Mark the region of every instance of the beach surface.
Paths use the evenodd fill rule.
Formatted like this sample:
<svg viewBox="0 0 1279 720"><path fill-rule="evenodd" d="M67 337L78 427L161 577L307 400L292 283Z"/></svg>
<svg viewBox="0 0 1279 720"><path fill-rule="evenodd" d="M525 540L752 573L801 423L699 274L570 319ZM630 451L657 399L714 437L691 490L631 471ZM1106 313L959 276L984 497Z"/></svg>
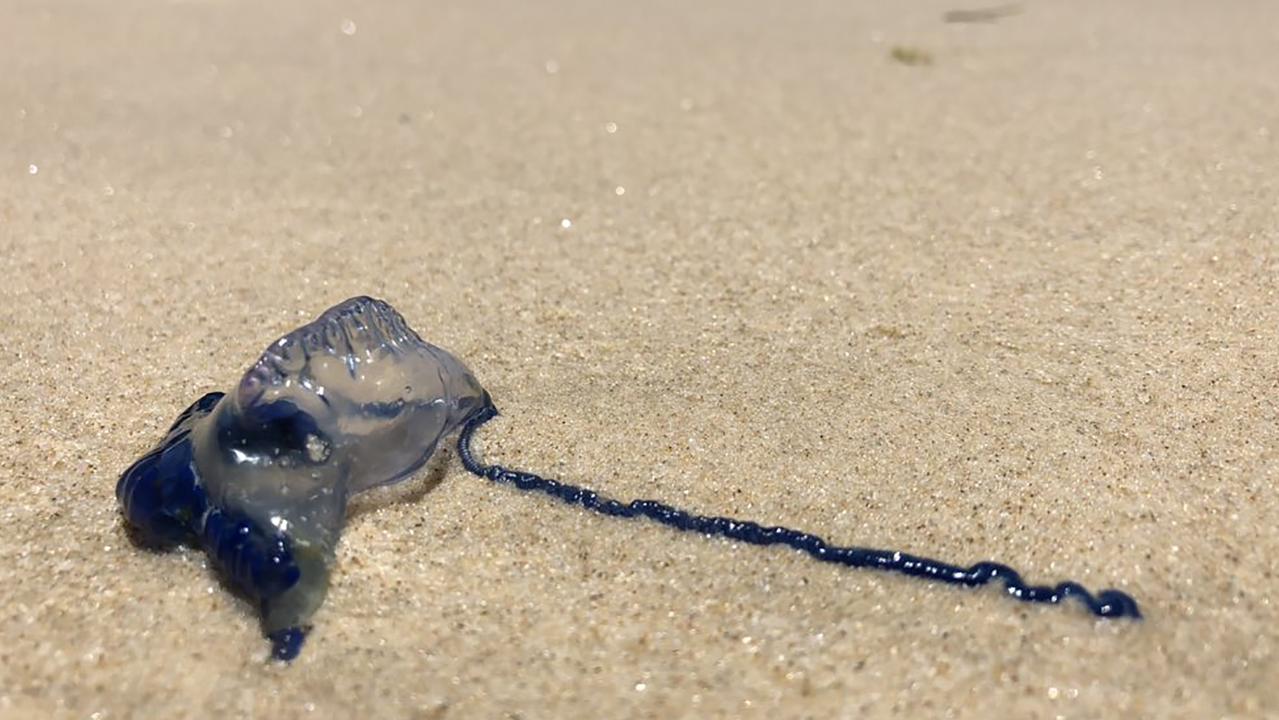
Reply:
<svg viewBox="0 0 1279 720"><path fill-rule="evenodd" d="M1279 38L1279 3L1031 1L1000 17L947 16L954 2L329 2L0 0L0 718L409 718L794 717L1276 718L1279 714ZM224 589L199 552L150 553L130 543L113 497L116 479L200 393L229 389L269 342L345 298L366 293L390 301L425 338L466 360L504 413L477 436L482 457L629 499L650 497L693 510L801 528L840 544L898 549L960 563L1007 562L1036 584L1070 580L1132 594L1144 621L1098 621L1077 605L1029 606L999 594L819 564L793 551L749 546L601 516L466 474L451 447L406 483L360 497L351 510L330 594L299 660L270 664L253 607Z"/></svg>

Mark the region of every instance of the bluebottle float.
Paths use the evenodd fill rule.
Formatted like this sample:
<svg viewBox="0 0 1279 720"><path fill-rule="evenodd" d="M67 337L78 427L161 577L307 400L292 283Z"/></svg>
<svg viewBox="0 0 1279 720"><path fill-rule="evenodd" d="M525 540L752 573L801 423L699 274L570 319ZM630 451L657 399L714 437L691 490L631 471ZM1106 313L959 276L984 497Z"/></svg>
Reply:
<svg viewBox="0 0 1279 720"><path fill-rule="evenodd" d="M184 543L202 548L222 575L257 605L273 658L288 661L298 656L316 610L324 601L349 499L361 491L402 481L426 463L442 440L456 432L461 463L472 474L524 490L540 492L601 514L624 518L644 517L674 528L761 545L786 545L820 561L858 568L874 568L967 587L1002 581L1006 594L1021 601L1056 604L1075 597L1096 616L1141 618L1135 600L1113 588L1094 595L1077 582L1031 587L1009 566L987 561L964 567L895 551L831 545L818 536L783 527L692 513L652 500L616 501L591 490L477 460L471 444L478 428L498 414L495 405L469 369L452 354L421 339L388 303L363 296L344 301L269 345L230 393L207 393L181 413L160 444L124 471L115 488L122 512L139 543L165 550Z"/></svg>
<svg viewBox="0 0 1279 720"><path fill-rule="evenodd" d="M118 480L117 495L126 518L144 543L164 548L184 542L202 547L228 580L257 604L276 658L291 659L299 651L311 617L323 602L349 498L358 492L403 480L426 463L440 441L492 404L470 371L451 354L422 340L387 303L359 296L331 308L314 321L276 340L264 351L230 394L208 393L181 414L159 447L133 464Z"/></svg>

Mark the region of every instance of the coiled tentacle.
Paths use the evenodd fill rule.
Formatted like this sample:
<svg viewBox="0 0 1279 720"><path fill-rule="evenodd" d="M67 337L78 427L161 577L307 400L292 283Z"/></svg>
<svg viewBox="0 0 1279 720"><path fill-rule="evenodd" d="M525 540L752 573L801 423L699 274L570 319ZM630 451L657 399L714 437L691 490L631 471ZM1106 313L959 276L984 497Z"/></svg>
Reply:
<svg viewBox="0 0 1279 720"><path fill-rule="evenodd" d="M470 444L477 429L499 413L491 404L465 425L458 439L459 456L466 469L476 475L523 490L540 492L598 513L616 517L645 517L673 528L724 537L756 545L784 545L803 552L817 560L849 567L879 569L951 584L975 587L998 581L1002 582L1006 595L1025 602L1057 604L1071 598L1078 599L1090 612L1099 617L1141 619L1141 613L1135 600L1124 592L1113 589L1102 590L1095 595L1077 582L1063 582L1054 586L1028 585L1016 571L1006 565L992 562L981 562L965 567L897 551L867 548L834 546L818 536L785 527L767 526L726 517L697 515L654 500L636 500L626 503L604 497L591 490L494 464L486 465L476 458Z"/></svg>

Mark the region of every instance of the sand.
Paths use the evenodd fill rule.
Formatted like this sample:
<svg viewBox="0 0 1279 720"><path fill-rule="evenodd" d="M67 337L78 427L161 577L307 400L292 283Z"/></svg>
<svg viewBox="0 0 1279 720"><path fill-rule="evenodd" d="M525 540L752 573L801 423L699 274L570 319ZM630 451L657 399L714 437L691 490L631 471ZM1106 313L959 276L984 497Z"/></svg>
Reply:
<svg viewBox="0 0 1279 720"><path fill-rule="evenodd" d="M247 717L1279 717L1279 497L1279 305L1279 7L1271 2L1030 2L994 23L944 23L953 2L615 3L35 2L9 0L0 35L0 715L6 718ZM368 293L392 301L424 336L467 359L505 414L480 433L484 457L584 484L619 498L656 497L693 509L803 527L840 543L899 548L961 562L1000 559L1039 583L1068 579L1130 591L1148 616L1141 623L1096 621L1078 607L1029 607L998 595L819 565L800 556L600 517L466 475L451 451L407 484L359 500L343 540L335 584L302 657L290 667L268 664L252 607L224 591L198 552L146 553L128 542L112 495L116 478L200 392L228 388L268 341L348 296Z"/></svg>

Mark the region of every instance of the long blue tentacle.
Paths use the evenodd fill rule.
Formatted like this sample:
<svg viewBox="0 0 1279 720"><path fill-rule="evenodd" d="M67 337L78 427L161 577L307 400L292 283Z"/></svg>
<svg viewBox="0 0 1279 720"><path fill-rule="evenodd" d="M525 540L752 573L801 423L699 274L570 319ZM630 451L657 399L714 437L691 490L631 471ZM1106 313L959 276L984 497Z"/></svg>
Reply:
<svg viewBox="0 0 1279 720"><path fill-rule="evenodd" d="M1141 619L1137 602L1126 593L1113 589L1102 590L1095 595L1079 583L1068 581L1052 586L1027 584L1018 572L1006 565L987 561L965 567L897 551L832 545L819 536L784 527L764 526L757 523L724 517L697 515L654 500L636 500L626 503L604 497L591 490L494 464L488 466L476 459L471 443L477 429L499 413L491 405L466 424L459 436L458 449L462 463L469 472L499 483L512 485L520 490L540 492L604 515L625 518L644 517L676 529L724 537L760 546L784 545L803 552L817 560L849 567L878 569L955 585L974 587L997 581L1002 582L1006 595L1025 602L1056 604L1072 598L1079 600L1090 612L1099 617Z"/></svg>

